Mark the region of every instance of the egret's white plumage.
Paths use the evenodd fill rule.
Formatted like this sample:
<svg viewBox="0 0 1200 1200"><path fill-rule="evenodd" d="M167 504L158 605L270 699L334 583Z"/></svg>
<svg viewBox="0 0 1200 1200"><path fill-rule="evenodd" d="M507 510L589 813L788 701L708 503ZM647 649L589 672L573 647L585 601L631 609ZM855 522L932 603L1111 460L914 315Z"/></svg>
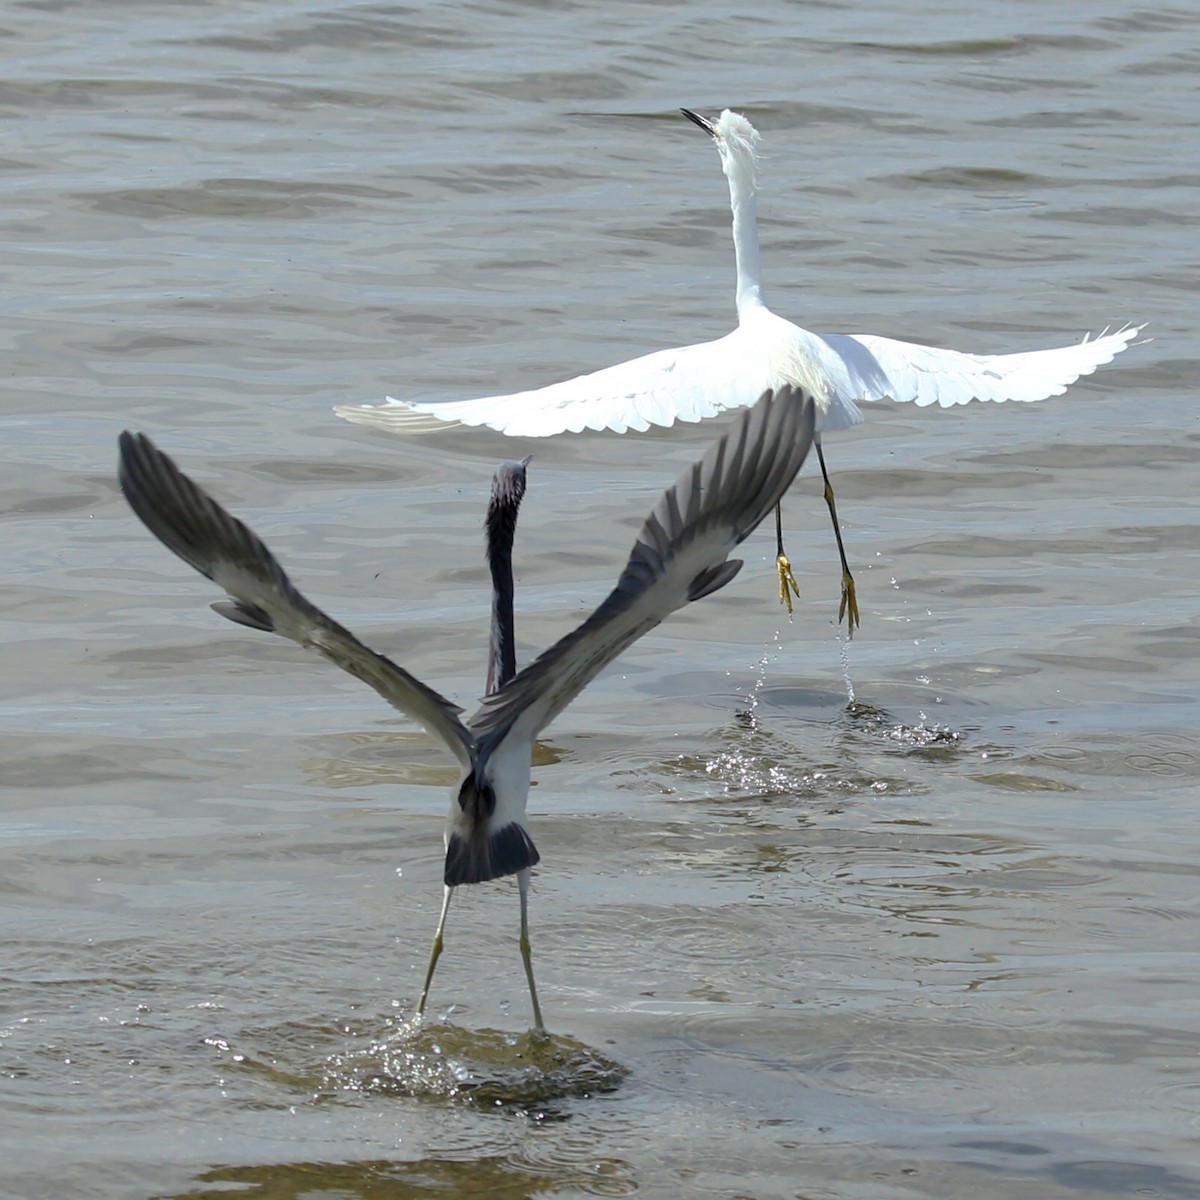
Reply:
<svg viewBox="0 0 1200 1200"><path fill-rule="evenodd" d="M1064 347L999 355L978 355L914 344L870 334L822 335L808 331L770 312L763 300L756 213L758 132L747 118L726 109L715 123L684 109L685 115L712 135L729 185L737 275L736 290L737 328L720 339L654 353L536 390L458 401L387 400L384 406L337 405L335 412L349 421L401 431L412 426L414 413L491 429L513 436L542 437L588 429L622 432L701 420L754 402L763 390L791 384L805 388L817 401L817 444L823 431L841 430L863 420L858 404L886 399L947 407L974 400L1028 402L1063 393L1072 382L1110 361L1136 337L1141 327L1130 326ZM844 591L850 590L852 628L857 616L852 584L843 553ZM826 474L827 499L833 507Z"/></svg>
<svg viewBox="0 0 1200 1200"><path fill-rule="evenodd" d="M241 624L284 636L321 655L364 682L448 747L463 769L452 795L446 830L445 898L418 1012L422 1011L438 952L452 888L516 872L521 896L521 948L538 1029L542 1025L528 948L526 901L529 870L538 860L525 815L535 738L610 661L677 609L726 585L742 565L727 556L775 506L801 466L813 438L816 410L811 398L790 387L767 393L666 492L644 524L616 587L592 615L526 668L501 684L464 723L460 708L385 657L374 652L302 595L264 544L184 474L144 435L120 435L120 483L131 507L152 533L187 563L223 588L232 599L213 606L223 615Z"/></svg>

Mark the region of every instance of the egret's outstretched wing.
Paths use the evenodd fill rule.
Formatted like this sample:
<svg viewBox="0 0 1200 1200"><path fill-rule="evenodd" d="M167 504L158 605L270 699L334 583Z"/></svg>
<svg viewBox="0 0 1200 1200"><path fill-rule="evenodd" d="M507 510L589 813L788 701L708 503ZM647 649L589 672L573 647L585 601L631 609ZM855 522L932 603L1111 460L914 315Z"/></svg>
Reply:
<svg viewBox="0 0 1200 1200"><path fill-rule="evenodd" d="M336 405L334 413L352 422L404 432L412 427L415 413L473 426L484 425L510 436L541 437L585 430L644 431L652 425L669 426L677 420L696 422L730 409L752 405L766 388L785 381L771 378L768 360L738 329L718 340L653 353L539 389L461 401L428 402L388 400L383 406Z"/></svg>
<svg viewBox="0 0 1200 1200"><path fill-rule="evenodd" d="M532 739L615 657L677 609L728 584L743 564L726 557L773 508L798 472L812 441L815 413L813 399L798 389L784 388L775 393L769 391L664 494L644 524L617 585L596 611L581 625L518 674L512 682L484 702L467 724L478 740L480 764L509 733Z"/></svg>
<svg viewBox="0 0 1200 1200"><path fill-rule="evenodd" d="M381 406L337 406L334 411L347 420L400 432L428 429L429 418L473 426L484 425L511 436L540 437L583 430L642 431L652 425L669 426L677 420L695 422L754 402L764 389L790 382L811 390L821 402L817 428L831 433L861 421L857 403L887 399L947 407L971 401L1032 401L1063 393L1069 384L1111 360L1135 339L1143 327L1132 326L1066 347L998 355L976 355L870 335L819 335L799 328L763 310L745 324L718 340L654 353L539 389L460 401L389 401Z"/></svg>
<svg viewBox="0 0 1200 1200"><path fill-rule="evenodd" d="M119 480L127 501L148 529L173 552L228 593L232 601L213 604L217 612L238 623L286 637L318 653L375 689L386 701L424 726L428 732L444 741L463 765L469 767L474 741L459 718L460 709L382 655L372 651L303 596L265 545L246 525L232 516L190 479L145 434L121 433Z"/></svg>
<svg viewBox="0 0 1200 1200"><path fill-rule="evenodd" d="M834 381L834 390L857 402L886 399L947 407L975 400L1029 402L1064 393L1069 384L1109 362L1136 338L1143 326L1127 326L1114 333L1084 339L1078 344L1043 350L996 355L977 355L908 343L873 335L826 335L822 338L842 365L843 377Z"/></svg>

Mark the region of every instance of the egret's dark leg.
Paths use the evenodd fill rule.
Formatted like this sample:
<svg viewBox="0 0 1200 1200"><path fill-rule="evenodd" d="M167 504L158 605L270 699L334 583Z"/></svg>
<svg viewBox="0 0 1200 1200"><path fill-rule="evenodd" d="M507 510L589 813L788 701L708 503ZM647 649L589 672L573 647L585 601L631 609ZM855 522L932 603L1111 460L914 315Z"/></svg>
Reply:
<svg viewBox="0 0 1200 1200"><path fill-rule="evenodd" d="M520 900L520 948L530 993L535 1023L535 1031L541 1034L546 1033L536 989L532 967L530 945L528 931L528 890L531 871L527 868L518 873Z"/></svg>
<svg viewBox="0 0 1200 1200"><path fill-rule="evenodd" d="M841 561L842 571L842 589L839 610L839 623L846 616L848 637L852 637L855 628L860 625L860 620L854 580L849 568L845 552L836 509L833 490L829 478L819 437L814 437L813 444L816 449L824 481L824 498L829 509Z"/></svg>
<svg viewBox="0 0 1200 1200"><path fill-rule="evenodd" d="M439 920L432 944L430 957L424 983L416 1011L416 1018L421 1018L425 1008L428 994L436 964L443 948L443 932L449 905L454 889L450 887L444 887L444 897Z"/></svg>
<svg viewBox="0 0 1200 1200"><path fill-rule="evenodd" d="M779 578L779 590L780 602L786 607L790 616L793 611L792 597L800 597L800 590L791 568L790 562L785 553L783 543L781 502L775 506L777 545L777 566Z"/></svg>

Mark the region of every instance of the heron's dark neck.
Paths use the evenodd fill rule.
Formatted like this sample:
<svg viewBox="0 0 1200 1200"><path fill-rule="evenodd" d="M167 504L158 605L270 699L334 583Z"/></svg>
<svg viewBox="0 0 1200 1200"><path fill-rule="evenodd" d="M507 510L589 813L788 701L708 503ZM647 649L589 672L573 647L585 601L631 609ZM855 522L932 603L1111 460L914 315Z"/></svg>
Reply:
<svg viewBox="0 0 1200 1200"><path fill-rule="evenodd" d="M492 614L486 691L489 695L503 687L516 673L515 656L514 589L512 554L518 511L525 487L524 466L505 464L495 475L485 523L488 562L492 579Z"/></svg>

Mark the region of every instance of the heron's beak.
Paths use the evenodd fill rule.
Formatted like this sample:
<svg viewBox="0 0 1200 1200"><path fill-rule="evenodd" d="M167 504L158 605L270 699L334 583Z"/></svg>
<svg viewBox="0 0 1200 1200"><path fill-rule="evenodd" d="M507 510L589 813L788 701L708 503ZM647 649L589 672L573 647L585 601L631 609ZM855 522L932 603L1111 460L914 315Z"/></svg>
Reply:
<svg viewBox="0 0 1200 1200"><path fill-rule="evenodd" d="M715 139L717 135L715 127L710 121L691 110L684 108L679 109L683 115L706 132Z"/></svg>

